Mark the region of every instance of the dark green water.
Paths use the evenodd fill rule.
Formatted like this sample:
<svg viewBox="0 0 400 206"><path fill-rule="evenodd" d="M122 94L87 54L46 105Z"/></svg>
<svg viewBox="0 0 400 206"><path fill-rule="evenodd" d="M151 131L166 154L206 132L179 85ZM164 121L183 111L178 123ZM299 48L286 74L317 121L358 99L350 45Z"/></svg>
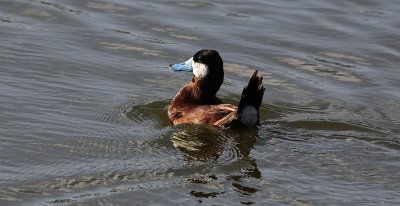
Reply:
<svg viewBox="0 0 400 206"><path fill-rule="evenodd" d="M256 205L400 205L400 75L399 71L400 59L400 2L393 0L293 1L289 2L253 0L241 3L229 1L139 1L117 0L113 1L59 0L0 0L0 205ZM254 69L262 70L266 92L261 109L261 126L256 130L234 131L196 125L171 126L166 115L166 107L179 89L191 79L191 73L176 73L168 70L167 65L185 60L201 48L212 48L218 50L224 60L225 80L218 94L225 102L236 104L243 88Z"/></svg>

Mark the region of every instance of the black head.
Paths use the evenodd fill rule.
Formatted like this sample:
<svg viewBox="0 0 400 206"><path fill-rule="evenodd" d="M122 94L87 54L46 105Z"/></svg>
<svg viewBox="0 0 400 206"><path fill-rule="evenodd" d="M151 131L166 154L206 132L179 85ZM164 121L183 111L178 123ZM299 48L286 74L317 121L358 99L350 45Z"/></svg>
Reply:
<svg viewBox="0 0 400 206"><path fill-rule="evenodd" d="M221 57L217 51L208 49L204 49L197 52L193 57L192 68L193 68L194 80L199 81L199 82L203 88L212 94L216 94L222 84L224 76L223 65L223 61Z"/></svg>
<svg viewBox="0 0 400 206"><path fill-rule="evenodd" d="M222 71L223 63L222 59L219 54L216 50L204 49L203 50L199 50L193 57L193 61L197 63L200 63L205 64L205 65L214 69L221 69Z"/></svg>

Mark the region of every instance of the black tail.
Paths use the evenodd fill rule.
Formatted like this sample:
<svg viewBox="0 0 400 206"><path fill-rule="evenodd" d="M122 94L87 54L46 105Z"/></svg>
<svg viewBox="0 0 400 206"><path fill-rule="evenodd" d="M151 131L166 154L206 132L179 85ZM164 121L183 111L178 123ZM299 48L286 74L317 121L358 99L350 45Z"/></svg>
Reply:
<svg viewBox="0 0 400 206"><path fill-rule="evenodd" d="M263 77L258 74L258 70L256 70L250 79L248 84L243 90L239 104L237 113L239 117L239 119L244 125L249 127L259 125L259 109L261 105L265 89L262 84Z"/></svg>

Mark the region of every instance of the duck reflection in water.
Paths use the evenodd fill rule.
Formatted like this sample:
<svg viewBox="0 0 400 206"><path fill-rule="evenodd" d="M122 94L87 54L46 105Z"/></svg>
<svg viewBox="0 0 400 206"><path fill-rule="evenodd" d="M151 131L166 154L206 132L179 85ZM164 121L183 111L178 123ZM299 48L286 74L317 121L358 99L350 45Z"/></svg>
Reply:
<svg viewBox="0 0 400 206"><path fill-rule="evenodd" d="M257 131L256 129L239 130L223 130L212 126L192 124L179 125L179 130L171 134L171 140L174 146L184 153L186 156L187 160L203 161L216 160L222 157L225 159L234 159L248 156L252 147L253 147L256 141Z"/></svg>
<svg viewBox="0 0 400 206"><path fill-rule="evenodd" d="M260 179L262 175L257 166L256 159L250 157L250 153L255 144L258 137L258 129L236 130L238 129L225 130L211 126L192 124L179 125L178 130L171 134L170 138L174 146L182 152L186 161L190 162L197 161L203 162L216 161L220 161L227 162L220 166L225 167L228 171L223 181L231 182L236 191L244 195L249 195L260 191L253 185L246 185L242 179L253 178ZM216 175L211 175L204 177L197 177L188 179L190 183L200 184L201 189L196 189L190 192L191 195L200 198L214 197L224 193L221 189L217 191L204 188L202 185L209 183L211 181L220 181Z"/></svg>

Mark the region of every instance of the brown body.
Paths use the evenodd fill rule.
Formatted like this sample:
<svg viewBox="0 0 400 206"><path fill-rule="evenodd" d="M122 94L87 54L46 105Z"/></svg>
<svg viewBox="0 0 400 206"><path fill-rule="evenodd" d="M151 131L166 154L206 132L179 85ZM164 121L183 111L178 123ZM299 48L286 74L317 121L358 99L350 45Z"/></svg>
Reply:
<svg viewBox="0 0 400 206"><path fill-rule="evenodd" d="M182 88L174 98L168 108L168 116L173 125L187 123L204 124L225 127L253 127L259 124L259 110L262 100L264 92L264 88L262 85L262 78L256 69L248 84L243 90L241 98L238 106L223 103L216 95L223 81L224 75L223 66L223 62L217 51L213 50L199 50L193 57L192 65L194 75L191 82Z"/></svg>
<svg viewBox="0 0 400 206"><path fill-rule="evenodd" d="M168 110L168 114L169 118L174 125L184 123L188 123L205 124L219 126L224 126L221 124L225 124L231 120L235 119L235 115L237 110L237 106L229 104L223 104L221 100L217 97L209 92L201 90L203 81L194 77L192 81L180 90L171 103Z"/></svg>

